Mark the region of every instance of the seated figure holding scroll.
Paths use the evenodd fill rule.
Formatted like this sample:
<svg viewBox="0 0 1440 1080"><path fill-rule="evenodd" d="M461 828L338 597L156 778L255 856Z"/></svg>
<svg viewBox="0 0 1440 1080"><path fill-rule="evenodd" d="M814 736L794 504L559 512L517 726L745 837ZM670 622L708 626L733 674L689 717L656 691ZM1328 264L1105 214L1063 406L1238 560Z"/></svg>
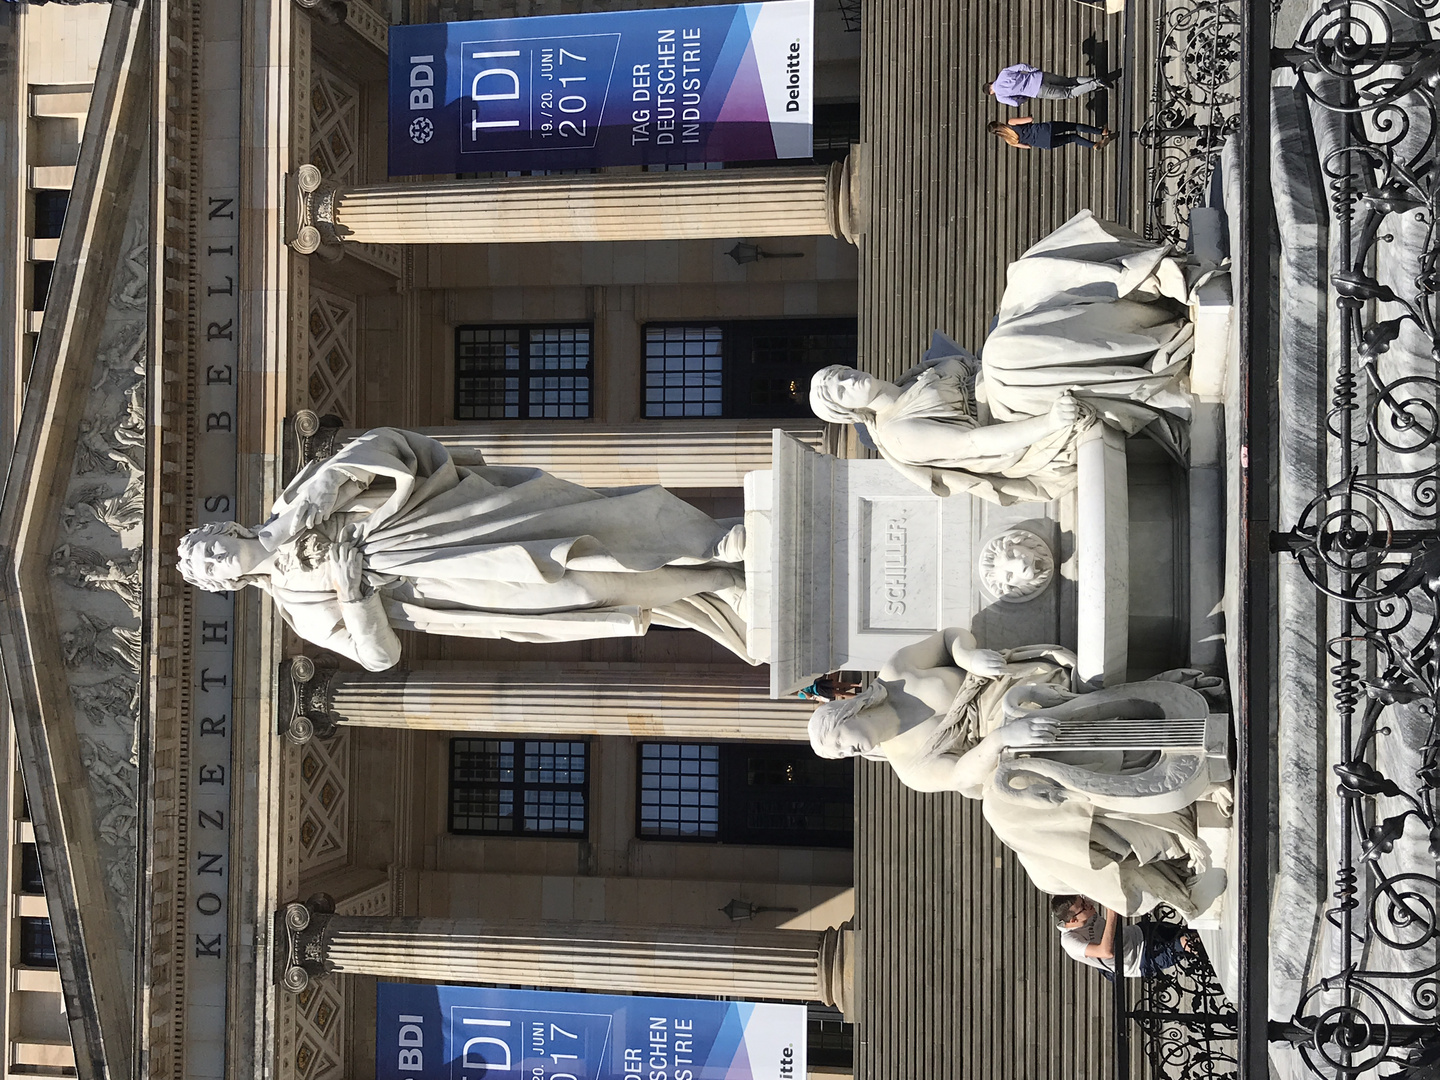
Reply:
<svg viewBox="0 0 1440 1080"><path fill-rule="evenodd" d="M1054 743L1069 715L1078 723L1098 723L1108 709L1116 716L1157 715L1151 709L1209 710L1202 695L1172 680L1138 683L1081 696L1069 692L1073 655L1055 645L998 651L978 649L968 630L947 629L897 651L862 695L818 706L809 724L815 753L831 759L862 755L887 762L906 786L924 792L953 791L982 800L985 817L999 838L1016 853L1037 888L1052 893L1079 892L1129 916L1165 902L1184 915L1197 911L1188 887L1196 874L1208 868L1209 852L1197 833L1192 793L1177 807L1166 802L1152 776L1156 754L1109 750L1084 750L1050 754L1030 772L1007 769L1007 751L1041 749ZM1136 779L1133 795L1125 796L1127 776Z"/></svg>
<svg viewBox="0 0 1440 1080"><path fill-rule="evenodd" d="M367 432L325 460L308 465L277 500L270 521L252 530L229 521L192 530L179 544L179 569L190 583L214 592L253 584L271 595L285 620L301 637L377 671L393 666L401 656L397 628L461 636L543 642L643 635L651 624L699 629L752 663L743 644L744 526L714 520L661 487L592 490L530 468L488 466L475 458L462 464L439 442L415 433L383 427Z"/></svg>
<svg viewBox="0 0 1440 1080"><path fill-rule="evenodd" d="M923 488L941 496L966 491L997 502L1048 501L1075 487L1076 444L1101 421L1131 434L1149 426L1161 441L1180 449L1190 405L1186 382L1194 332L1185 303L1196 282L1187 280L1186 268L1165 246L1153 244L1118 226L1102 223L1085 210L1011 263L998 317L979 360L939 332L921 362L892 384L851 368L833 366L816 373L811 384L811 409L827 423L862 423L884 459Z"/></svg>

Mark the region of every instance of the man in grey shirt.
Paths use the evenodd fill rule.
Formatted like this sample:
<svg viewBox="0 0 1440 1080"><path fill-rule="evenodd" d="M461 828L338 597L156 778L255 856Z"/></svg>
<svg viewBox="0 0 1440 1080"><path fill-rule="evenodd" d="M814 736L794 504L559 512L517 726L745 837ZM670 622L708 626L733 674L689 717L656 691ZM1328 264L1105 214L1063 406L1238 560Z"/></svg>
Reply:
<svg viewBox="0 0 1440 1080"><path fill-rule="evenodd" d="M1052 897L1049 910L1061 935L1062 950L1077 961L1097 968L1112 976L1116 969L1116 940L1119 920L1116 912L1106 910L1103 920L1099 917L1101 909L1090 899L1072 894ZM1184 953L1192 952L1192 932L1181 926L1169 923L1148 923L1143 925L1127 924L1120 935L1120 971L1127 977L1147 976L1175 965Z"/></svg>

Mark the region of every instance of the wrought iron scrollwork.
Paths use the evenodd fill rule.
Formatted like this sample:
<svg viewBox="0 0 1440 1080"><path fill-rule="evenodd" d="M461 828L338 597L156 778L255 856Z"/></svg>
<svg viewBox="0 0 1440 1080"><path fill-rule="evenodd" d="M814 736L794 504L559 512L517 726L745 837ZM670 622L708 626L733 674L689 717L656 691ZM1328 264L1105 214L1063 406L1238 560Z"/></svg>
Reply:
<svg viewBox="0 0 1440 1080"><path fill-rule="evenodd" d="M1317 1077L1434 1076L1440 1061L1440 924L1436 924L1440 889L1433 860L1440 856L1440 732L1435 721L1440 678L1436 639L1440 624L1440 346L1436 317L1437 271L1436 96L1440 83L1440 46L1425 27L1440 15L1440 0L1411 2L1409 16L1387 0L1333 0L1316 8L1293 46L1273 58L1295 72L1302 92L1339 123L1339 142L1320 161L1329 189L1339 268L1331 276L1339 333L1333 388L1322 434L1330 465L1325 483L1290 529L1272 536L1272 549L1294 556L1308 581L1333 605L1335 631L1325 645L1332 678L1330 708L1341 745L1332 750L1343 828L1331 844L1333 891L1325 916L1335 931L1328 971L1305 991L1291 1021L1271 1026L1270 1038L1290 1043Z"/></svg>
<svg viewBox="0 0 1440 1080"><path fill-rule="evenodd" d="M1240 9L1238 3L1215 0L1177 2L1166 0L1156 18L1152 112L1138 134L1145 156L1147 200L1146 235L1179 244L1185 239L1190 208L1207 205L1211 179L1225 139L1238 129L1240 112Z"/></svg>
<svg viewBox="0 0 1440 1080"><path fill-rule="evenodd" d="M1144 1035L1143 1045L1151 1077L1173 1080L1221 1080L1238 1075L1237 1046L1237 1012L1220 985L1210 961L1197 946L1191 950L1174 950L1174 965L1148 973L1138 981L1139 997L1126 1014ZM1162 904L1138 924L1150 935L1156 926L1181 923L1176 912Z"/></svg>

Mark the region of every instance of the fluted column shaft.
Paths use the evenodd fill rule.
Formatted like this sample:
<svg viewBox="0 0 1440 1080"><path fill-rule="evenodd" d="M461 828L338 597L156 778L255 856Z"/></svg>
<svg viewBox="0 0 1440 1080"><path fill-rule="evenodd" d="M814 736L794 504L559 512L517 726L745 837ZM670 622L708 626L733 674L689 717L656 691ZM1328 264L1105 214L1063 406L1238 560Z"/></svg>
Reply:
<svg viewBox="0 0 1440 1080"><path fill-rule="evenodd" d="M824 931L622 926L602 923L526 922L328 915L296 903L285 910L292 946L285 984L299 990L316 974L334 972L434 982L505 983L521 978L529 985L594 991L713 995L845 1005L850 931L832 928Z"/></svg>
<svg viewBox="0 0 1440 1080"><path fill-rule="evenodd" d="M812 421L670 421L609 426L590 423L552 423L511 428L492 423L423 428L418 430L444 444L463 461L467 451L480 454L490 464L536 467L573 482L595 488L657 484L674 489L739 488L747 472L771 468L772 430L782 428L809 445L819 448L824 425ZM330 456L360 430L322 427L314 414L304 410L294 418L299 454L297 466Z"/></svg>
<svg viewBox="0 0 1440 1080"><path fill-rule="evenodd" d="M815 235L842 236L839 203L846 179L843 167L774 168L532 177L336 188L330 213L335 234L342 240L386 244L506 243L684 239Z"/></svg>
<svg viewBox="0 0 1440 1080"><path fill-rule="evenodd" d="M473 734L542 734L566 736L616 735L678 740L805 741L811 708L796 699L771 700L767 675L760 671L720 668L691 673L629 666L603 669L567 668L509 668L502 670L343 672L294 661L282 673L282 685L293 686L294 711L289 712L287 735L301 742L315 730L325 734L336 725L452 731Z"/></svg>

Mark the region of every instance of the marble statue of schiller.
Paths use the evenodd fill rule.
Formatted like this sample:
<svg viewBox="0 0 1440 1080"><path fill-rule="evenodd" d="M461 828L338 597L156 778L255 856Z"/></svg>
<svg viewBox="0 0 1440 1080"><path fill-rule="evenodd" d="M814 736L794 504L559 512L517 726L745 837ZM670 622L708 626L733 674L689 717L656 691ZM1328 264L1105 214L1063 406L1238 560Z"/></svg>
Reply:
<svg viewBox="0 0 1440 1080"><path fill-rule="evenodd" d="M1094 776L1123 791L1127 775L1135 779L1133 797L1091 799L1083 783L1065 785L1037 772L1028 787L1017 787L1000 775L1004 752L1043 748L1055 741L1061 722L1102 723L1105 716L1176 716L1187 708L1209 714L1204 696L1183 682L1207 687L1217 681L1187 670L1084 695L1069 692L1074 656L1058 646L1042 645L1002 651L979 649L968 630L945 629L896 652L860 696L819 705L809 722L812 748L824 758L863 756L886 761L904 785L922 792L953 791L981 801L985 818L1001 841L1015 853L1036 887L1047 893L1081 893L1126 916L1143 913L1162 901L1188 917L1198 909L1189 889L1197 874L1209 869L1210 851L1198 834L1193 794L1178 804L1158 807L1152 778L1153 754L1111 750L1083 750L1054 755L1072 776Z"/></svg>
<svg viewBox="0 0 1440 1080"><path fill-rule="evenodd" d="M179 544L179 568L191 584L216 592L253 584L270 594L287 623L303 638L377 671L391 667L401 658L397 629L461 636L545 642L644 635L651 624L700 630L747 660L742 620L744 525L714 520L661 487L592 490L532 468L488 466L471 452L463 463L432 438L392 428L378 428L349 442L331 458L307 466L278 498L269 521L253 530L229 521L190 531Z"/></svg>
<svg viewBox="0 0 1440 1080"><path fill-rule="evenodd" d="M817 417L834 424L863 424L884 460L920 487L941 497L965 491L994 502L1049 501L1076 487L1076 445L1102 422L1132 435L1144 428L1182 455L1191 404L1187 379L1194 334L1187 307L1188 296L1204 279L1169 250L1083 211L1010 264L999 313L978 359L938 331L922 361L892 384L841 364L822 369L812 378L810 404Z"/></svg>

